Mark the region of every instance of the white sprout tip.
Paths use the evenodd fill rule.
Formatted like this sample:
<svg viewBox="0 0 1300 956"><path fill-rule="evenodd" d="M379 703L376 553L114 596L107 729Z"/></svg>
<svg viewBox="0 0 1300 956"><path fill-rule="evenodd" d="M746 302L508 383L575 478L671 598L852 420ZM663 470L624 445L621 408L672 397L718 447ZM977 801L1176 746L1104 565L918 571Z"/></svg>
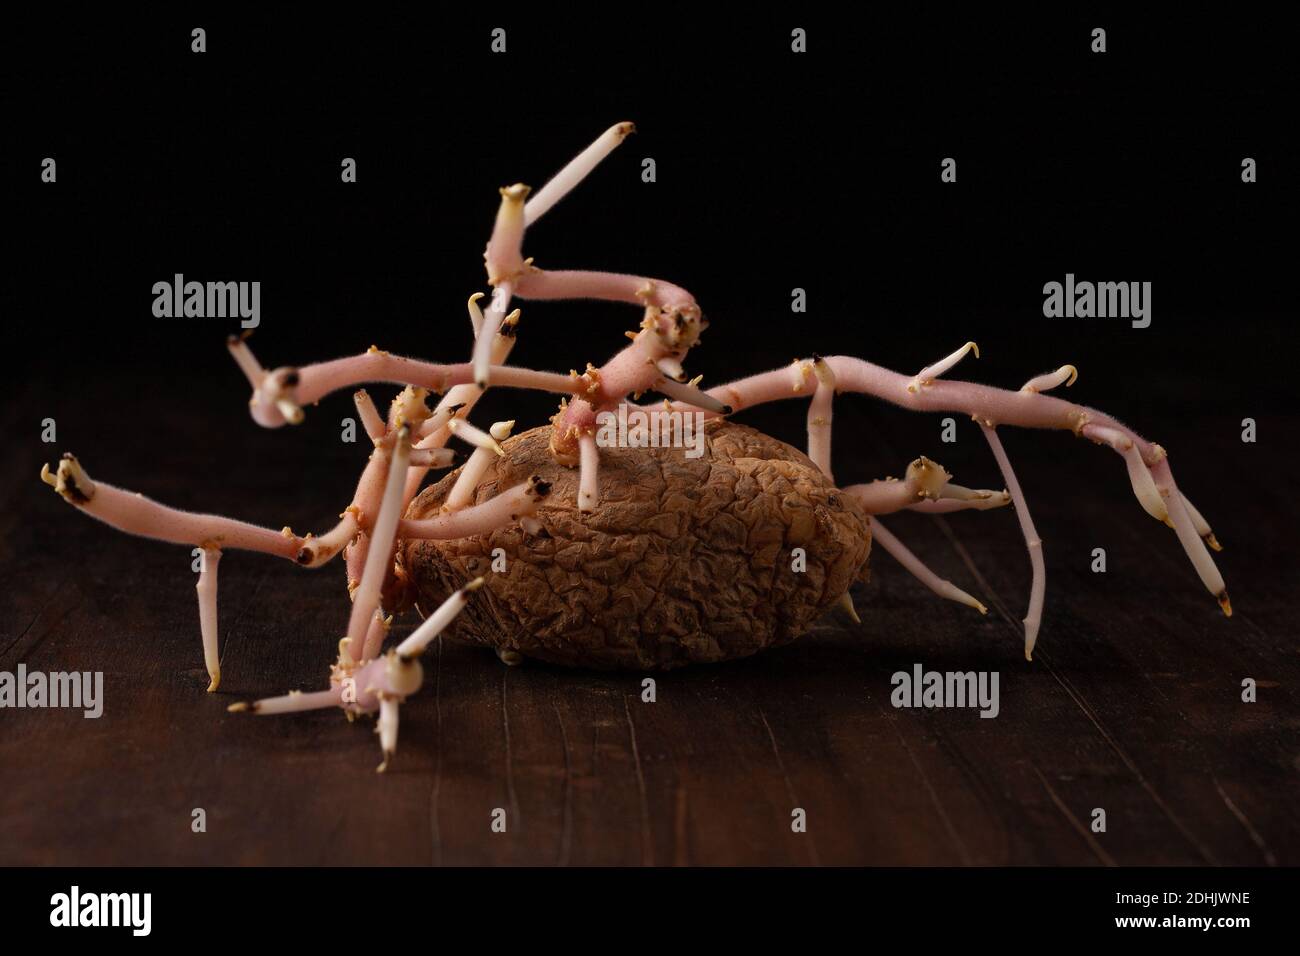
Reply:
<svg viewBox="0 0 1300 956"><path fill-rule="evenodd" d="M207 693L212 693L216 691L219 686L221 677L220 667L219 667L209 672L210 679L210 683L207 689Z"/></svg>
<svg viewBox="0 0 1300 956"><path fill-rule="evenodd" d="M290 400L281 398L276 400L276 407L288 423L296 425L301 423L305 417L302 408Z"/></svg>
<svg viewBox="0 0 1300 956"><path fill-rule="evenodd" d="M471 322L476 337L479 334L484 320L481 310L477 304L478 300L484 298L485 294L481 292L475 292L468 299L467 306Z"/></svg>
<svg viewBox="0 0 1300 956"><path fill-rule="evenodd" d="M1229 597L1226 590L1217 595L1218 602L1225 617L1231 617L1233 612Z"/></svg>
<svg viewBox="0 0 1300 956"><path fill-rule="evenodd" d="M1037 641L1038 631L1038 627L1036 623L1031 629L1027 621L1026 626L1025 651L1025 657L1027 661L1032 661L1032 654Z"/></svg>
<svg viewBox="0 0 1300 956"><path fill-rule="evenodd" d="M1020 390L1024 393L1036 393L1049 391L1063 384L1067 387L1072 386L1078 377L1078 372L1075 366L1066 364L1062 366L1054 372L1045 374L1029 380Z"/></svg>
<svg viewBox="0 0 1300 956"><path fill-rule="evenodd" d="M463 419L453 417L448 421L446 426L452 434L478 447L492 449L498 456L505 457L505 453L498 442L490 434L479 429Z"/></svg>
<svg viewBox="0 0 1300 956"><path fill-rule="evenodd" d="M468 593L476 591L482 587L485 583L486 579L484 576L479 576L462 587L462 591Z"/></svg>
<svg viewBox="0 0 1300 956"><path fill-rule="evenodd" d="M238 702L228 705L227 712L234 713L246 712L256 709L248 702Z"/></svg>
<svg viewBox="0 0 1300 956"><path fill-rule="evenodd" d="M850 592L846 591L837 602L840 608L846 612L854 624L860 624L862 623L854 605Z"/></svg>
<svg viewBox="0 0 1300 956"><path fill-rule="evenodd" d="M48 465L43 463L40 474L42 481L52 487L57 487L57 481L51 472Z"/></svg>
<svg viewBox="0 0 1300 956"><path fill-rule="evenodd" d="M382 773L386 772L390 761L393 755L393 751L383 751L383 760L376 768L376 773Z"/></svg>
<svg viewBox="0 0 1300 956"><path fill-rule="evenodd" d="M978 611L982 614L987 614L987 608L978 600L968 593L945 580L941 594L955 601Z"/></svg>
<svg viewBox="0 0 1300 956"><path fill-rule="evenodd" d="M664 376L677 382L681 382L685 381L685 373L679 361L671 356L664 356L655 362L656 367Z"/></svg>
<svg viewBox="0 0 1300 956"><path fill-rule="evenodd" d="M916 392L920 387L929 385L961 361L968 352L973 352L977 359L980 355L978 345L972 341L968 341L960 348L939 361L921 370L911 381L907 387L909 392Z"/></svg>

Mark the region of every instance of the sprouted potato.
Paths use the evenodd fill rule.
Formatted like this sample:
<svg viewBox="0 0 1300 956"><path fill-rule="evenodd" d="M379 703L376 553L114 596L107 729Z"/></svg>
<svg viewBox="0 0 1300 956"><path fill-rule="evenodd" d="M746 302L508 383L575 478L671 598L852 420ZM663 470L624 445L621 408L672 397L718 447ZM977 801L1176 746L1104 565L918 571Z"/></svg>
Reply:
<svg viewBox="0 0 1300 956"><path fill-rule="evenodd" d="M539 268L521 252L525 232L634 130L629 122L611 127L533 196L524 184L505 187L485 257L491 300L476 292L467 303L475 339L468 363L437 364L370 349L362 354L301 367L262 368L244 337L231 337L228 348L252 385L251 415L264 428L302 422L304 408L341 389L375 381L403 386L384 417L364 390L353 394L360 419L375 448L337 525L318 536L263 528L226 517L183 512L93 479L70 453L41 477L78 509L126 532L203 549L198 591L202 644L212 692L220 685L216 571L224 550L252 549L316 568L345 552L352 609L327 689L232 705L231 710L268 714L338 706L351 716L378 713L384 770L396 748L399 704L421 687L420 654L472 604L455 633L493 646L508 664L526 655L577 666L654 668L739 657L798 637L830 606L841 605L856 621L848 586L862 576L873 540L938 595L986 613L977 599L931 571L881 523L880 516L905 509L933 513L1014 505L1028 548L1033 577L1024 625L1026 659L1031 657L1040 627L1046 582L1041 543L996 428L1001 425L1067 430L1120 453L1141 508L1172 528L1205 586L1230 616L1229 595L1207 548L1220 549L1206 521L1176 486L1165 451L1102 412L1045 394L1077 379L1072 365L1032 378L1017 392L942 378L977 346L972 341L910 377L850 356L813 357L704 391L682 363L707 324L692 294L671 282L624 274ZM964 488L938 463L919 457L898 477L837 489L830 470L833 398L844 392L868 394L914 411L965 413L977 420L1003 475L1004 491ZM512 300L576 298L632 304L643 314L628 343L603 365L563 374L508 366L520 316ZM627 412L645 391L662 394L667 412L689 412L710 420L699 456L661 447L611 447L597 440L604 415ZM509 439L515 421L479 428L467 417L489 386L540 390L564 396L550 424ZM762 402L809 398L807 454L726 418ZM383 652L391 612L441 602L403 642ZM453 437L475 449L460 470L420 493L429 470L450 467Z"/></svg>

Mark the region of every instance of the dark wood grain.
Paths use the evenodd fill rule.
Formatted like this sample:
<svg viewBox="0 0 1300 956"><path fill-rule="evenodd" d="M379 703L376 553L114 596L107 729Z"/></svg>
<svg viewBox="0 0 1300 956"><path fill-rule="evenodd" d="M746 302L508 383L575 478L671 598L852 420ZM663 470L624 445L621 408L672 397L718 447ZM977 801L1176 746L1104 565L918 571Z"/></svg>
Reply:
<svg viewBox="0 0 1300 956"><path fill-rule="evenodd" d="M229 554L221 566L222 689L207 695L187 550L128 538L75 514L36 480L40 458L74 446L93 474L175 502L308 529L343 498L359 460L354 449L316 446L164 413L146 437L117 415L100 436L68 409L58 446L22 440L1 465L0 669L103 670L108 704L99 721L68 711L0 710L0 863L9 864L1249 864L1300 863L1300 769L1290 487L1276 481L1235 493L1249 453L1227 417L1170 423L1156 437L1172 449L1179 481L1217 527L1236 614L1226 621L1197 581L1172 535L1138 509L1115 456L1061 434L1006 434L1046 545L1049 588L1042 639L1033 664L1022 660L1020 627L1030 579L1024 547L1011 511L932 518L896 515L890 526L937 569L990 604L988 618L934 599L885 555L874 554L872 583L855 589L862 627L833 614L796 644L743 662L658 675L658 702L641 702L641 674L602 675L531 664L508 670L491 653L450 644L431 649L423 692L403 708L399 754L387 775L374 774L379 752L369 721L350 725L335 711L263 720L225 712L233 699L322 685L347 613L339 566L311 573L255 555ZM843 482L896 472L920 451L940 459L968 485L997 485L996 470L974 427L966 423L955 446L939 445L936 424L858 402L838 412L836 462ZM964 710L897 710L890 706L890 674L918 663L935 670L998 670L1002 713L991 721ZM44 393L35 383L5 410L6 432L31 436ZM1107 548L1108 573L1089 571L1091 548ZM1259 681L1258 703L1240 702L1242 678ZM807 810L808 833L791 832L791 808ZM1261 431L1295 432L1292 419L1262 420ZM1108 832L1090 832L1092 808L1106 808ZM490 832L493 808L507 810L508 833ZM207 833L191 833L191 809L207 810Z"/></svg>

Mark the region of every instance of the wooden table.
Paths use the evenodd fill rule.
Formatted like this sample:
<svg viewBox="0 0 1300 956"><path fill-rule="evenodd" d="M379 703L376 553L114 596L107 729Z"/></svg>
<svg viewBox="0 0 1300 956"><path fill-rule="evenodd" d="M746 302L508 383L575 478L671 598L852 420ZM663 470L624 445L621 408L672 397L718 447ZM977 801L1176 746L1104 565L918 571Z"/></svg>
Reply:
<svg viewBox="0 0 1300 956"><path fill-rule="evenodd" d="M234 699L323 686L347 613L339 564L312 573L265 557L230 553L221 566L222 690L207 695L188 550L129 538L76 514L38 481L39 462L71 448L94 475L185 507L216 509L277 526L315 527L346 497L363 452L255 430L228 393L200 416L184 400L148 407L130 382L97 382L55 395L47 383L29 383L4 413L7 432L27 436L0 462L0 488L11 505L0 517L0 669L104 671L106 710L98 721L67 710L0 710L0 864L1264 864L1300 862L1294 564L1277 516L1291 506L1292 479L1262 482L1239 494L1243 450L1235 423L1225 417L1165 421L1156 437L1176 452L1174 471L1226 544L1220 560L1237 613L1226 621L1198 582L1173 535L1138 509L1116 456L1059 434L1004 434L1046 544L1049 598L1035 662L1023 661L1020 621L1028 597L1029 565L1013 513L896 516L890 526L936 569L989 604L988 618L932 597L885 554L873 554L873 581L854 590L863 625L833 614L794 645L744 661L657 675L657 702L641 701L642 674L591 674L535 664L509 669L486 651L448 644L430 649L424 692L403 707L399 752L387 775L373 773L380 755L370 722L350 724L337 711L265 719L226 713ZM998 670L1000 716L981 720L974 710L906 710L890 706L891 675L919 663L932 670ZM887 463L915 456L915 419L861 400L837 410L836 430ZM973 425L966 421L946 464L970 485L993 484L997 475ZM26 441L44 413L60 422L57 446ZM1107 573L1090 571L1094 546L1107 549ZM1258 702L1242 703L1242 679L1257 681ZM792 809L806 811L807 833L791 832ZM507 833L491 832L495 809L506 810ZM1092 832L1093 808L1106 810L1106 832ZM206 833L191 831L194 809L206 811ZM127 410L151 416L138 428Z"/></svg>

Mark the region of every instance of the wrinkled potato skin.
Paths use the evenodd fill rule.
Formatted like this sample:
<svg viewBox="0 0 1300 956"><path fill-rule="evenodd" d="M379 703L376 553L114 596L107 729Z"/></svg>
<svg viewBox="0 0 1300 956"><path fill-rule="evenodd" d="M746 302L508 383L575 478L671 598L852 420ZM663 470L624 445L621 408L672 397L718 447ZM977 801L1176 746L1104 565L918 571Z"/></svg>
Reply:
<svg viewBox="0 0 1300 956"><path fill-rule="evenodd" d="M555 663L598 669L660 669L739 658L796 639L864 573L870 544L869 521L855 501L838 491L803 453L752 428L723 421L708 422L704 455L691 460L681 448L601 448L598 509L584 516L576 510L578 470L557 465L548 449L550 427L536 428L503 443L508 456L497 459L476 491L477 504L535 474L552 484L536 515L546 532L529 536L517 523L488 535L447 541L401 541L397 572L420 608L430 610L462 584L482 574L487 580L447 632L448 636ZM407 510L410 518L434 517L457 476L454 472L421 493ZM807 550L806 572L792 572L792 548ZM505 550L506 571L491 571L493 549Z"/></svg>

